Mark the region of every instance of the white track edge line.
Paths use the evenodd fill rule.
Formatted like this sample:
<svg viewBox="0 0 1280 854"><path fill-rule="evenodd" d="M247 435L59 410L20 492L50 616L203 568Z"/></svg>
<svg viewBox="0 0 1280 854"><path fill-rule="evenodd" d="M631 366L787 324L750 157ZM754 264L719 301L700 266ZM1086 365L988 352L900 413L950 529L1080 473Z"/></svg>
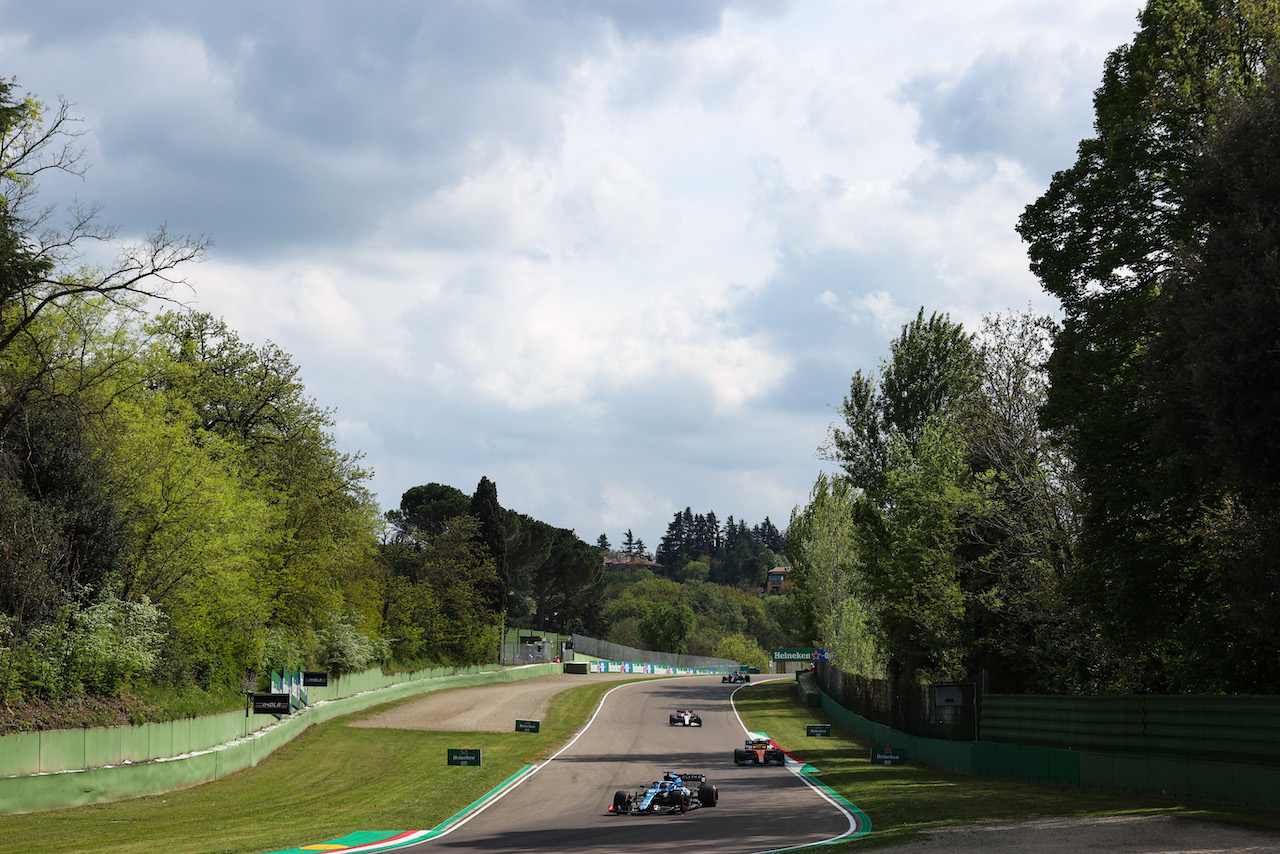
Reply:
<svg viewBox="0 0 1280 854"><path fill-rule="evenodd" d="M800 846L756 852L752 854L778 854L782 852L799 850L811 847L832 844L857 832L859 828L858 819L842 805L834 800L825 792L810 781L798 768L804 765L792 762L784 766L807 786L844 815L850 824L849 829L843 833L821 841ZM736 707L734 697L738 691L752 686L748 684L739 686L730 695L731 706L744 732L749 736L753 733L746 725ZM782 681L783 676L776 679L762 680L752 684L762 684L773 681Z"/></svg>

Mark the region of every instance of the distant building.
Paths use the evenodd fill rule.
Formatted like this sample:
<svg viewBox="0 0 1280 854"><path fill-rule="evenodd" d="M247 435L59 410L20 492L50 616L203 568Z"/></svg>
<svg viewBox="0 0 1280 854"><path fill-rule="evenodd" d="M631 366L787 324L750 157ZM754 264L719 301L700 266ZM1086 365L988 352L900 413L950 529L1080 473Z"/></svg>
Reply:
<svg viewBox="0 0 1280 854"><path fill-rule="evenodd" d="M784 584L787 582L791 567L773 567L768 574L765 589L765 593L774 595L782 593Z"/></svg>
<svg viewBox="0 0 1280 854"><path fill-rule="evenodd" d="M637 556L630 556L623 554L610 553L603 558L606 571L620 571L633 572L644 567L652 571L662 566L649 559Z"/></svg>

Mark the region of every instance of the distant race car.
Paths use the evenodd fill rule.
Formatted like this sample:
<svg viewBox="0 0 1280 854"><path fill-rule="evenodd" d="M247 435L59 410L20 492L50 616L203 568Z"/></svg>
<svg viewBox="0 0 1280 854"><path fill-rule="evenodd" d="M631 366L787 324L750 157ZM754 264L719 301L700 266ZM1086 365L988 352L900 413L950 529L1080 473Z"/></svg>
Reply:
<svg viewBox="0 0 1280 854"><path fill-rule="evenodd" d="M747 683L751 682L750 675L745 673L735 671L735 672L724 674L722 677L722 683Z"/></svg>
<svg viewBox="0 0 1280 854"><path fill-rule="evenodd" d="M785 765L786 755L781 749L775 746L767 739L750 739L745 742L745 747L734 751L734 761L736 765Z"/></svg>
<svg viewBox="0 0 1280 854"><path fill-rule="evenodd" d="M706 774L667 772L661 781L656 781L642 791L635 792L620 790L615 793L613 803L608 810L612 814L639 814L682 813L701 807L715 807L718 801L718 787L706 782ZM691 789L689 785L697 783L696 790Z"/></svg>
<svg viewBox="0 0 1280 854"><path fill-rule="evenodd" d="M693 711L688 709L679 709L669 715L669 726L677 726L702 727L702 720L700 715Z"/></svg>

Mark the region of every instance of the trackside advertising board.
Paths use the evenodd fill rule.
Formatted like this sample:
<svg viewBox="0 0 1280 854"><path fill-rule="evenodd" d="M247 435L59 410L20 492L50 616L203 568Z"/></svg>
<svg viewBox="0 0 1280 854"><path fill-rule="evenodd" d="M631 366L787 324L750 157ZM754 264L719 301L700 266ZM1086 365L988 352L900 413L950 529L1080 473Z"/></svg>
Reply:
<svg viewBox="0 0 1280 854"><path fill-rule="evenodd" d="M452 766L479 766L482 764L481 759L481 749L447 749L447 765Z"/></svg>
<svg viewBox="0 0 1280 854"><path fill-rule="evenodd" d="M879 765L901 765L905 762L901 751L897 749L888 747L873 747L871 750L871 763Z"/></svg>
<svg viewBox="0 0 1280 854"><path fill-rule="evenodd" d="M525 720L517 719L515 723L515 732L525 732L536 733L540 731L540 720Z"/></svg>
<svg viewBox="0 0 1280 854"><path fill-rule="evenodd" d="M593 661L588 663L588 671L592 673L616 673L646 675L694 675L718 673L722 671L703 668L694 668L678 667L645 663L610 661Z"/></svg>
<svg viewBox="0 0 1280 854"><path fill-rule="evenodd" d="M827 650L819 648L790 648L784 649L774 648L772 652L772 661L795 662L802 662L829 661L829 656Z"/></svg>
<svg viewBox="0 0 1280 854"><path fill-rule="evenodd" d="M277 693L252 693L252 710L254 714L265 714L286 715L290 714L290 696L286 693L281 692Z"/></svg>

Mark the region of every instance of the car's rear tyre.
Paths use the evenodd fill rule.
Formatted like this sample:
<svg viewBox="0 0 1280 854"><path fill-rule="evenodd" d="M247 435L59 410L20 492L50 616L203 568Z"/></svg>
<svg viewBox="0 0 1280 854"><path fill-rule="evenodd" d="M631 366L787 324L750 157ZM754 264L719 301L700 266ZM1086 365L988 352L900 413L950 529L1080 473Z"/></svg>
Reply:
<svg viewBox="0 0 1280 854"><path fill-rule="evenodd" d="M745 755L746 751L739 749L735 749L734 754L734 761L736 765L741 765L746 757Z"/></svg>
<svg viewBox="0 0 1280 854"><path fill-rule="evenodd" d="M698 798L702 806L707 807L715 807L718 801L718 787L708 783L703 783L699 786L698 793Z"/></svg>

